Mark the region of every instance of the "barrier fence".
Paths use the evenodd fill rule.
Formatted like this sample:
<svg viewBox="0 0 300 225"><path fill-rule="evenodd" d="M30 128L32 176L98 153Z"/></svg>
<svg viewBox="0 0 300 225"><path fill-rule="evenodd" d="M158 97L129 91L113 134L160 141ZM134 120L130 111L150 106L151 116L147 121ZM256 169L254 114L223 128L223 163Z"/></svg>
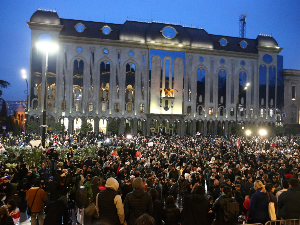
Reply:
<svg viewBox="0 0 300 225"><path fill-rule="evenodd" d="M290 219L286 220L279 220L269 221L264 225L300 225L300 219Z"/></svg>

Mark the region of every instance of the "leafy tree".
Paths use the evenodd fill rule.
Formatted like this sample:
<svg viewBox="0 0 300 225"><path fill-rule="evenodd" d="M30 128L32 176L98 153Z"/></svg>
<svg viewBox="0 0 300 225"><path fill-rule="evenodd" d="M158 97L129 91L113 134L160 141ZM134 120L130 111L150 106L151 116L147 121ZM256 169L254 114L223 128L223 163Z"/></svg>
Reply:
<svg viewBox="0 0 300 225"><path fill-rule="evenodd" d="M62 124L58 122L59 123L55 123L54 129L57 131L61 131L62 129Z"/></svg>
<svg viewBox="0 0 300 225"><path fill-rule="evenodd" d="M80 131L85 134L86 133L93 130L93 127L91 123L88 123L84 122L81 126L81 127Z"/></svg>
<svg viewBox="0 0 300 225"><path fill-rule="evenodd" d="M275 131L274 131L276 136L283 136L285 132L285 128L282 126L277 126L276 128L275 126Z"/></svg>
<svg viewBox="0 0 300 225"><path fill-rule="evenodd" d="M7 101L3 100L2 107L0 114L0 117L7 117L7 113L6 102Z"/></svg>
<svg viewBox="0 0 300 225"><path fill-rule="evenodd" d="M117 134L119 130L119 123L115 120L113 120L113 121L109 123L107 127L107 131L114 133L112 134Z"/></svg>
<svg viewBox="0 0 300 225"><path fill-rule="evenodd" d="M0 80L0 96L2 95L2 90L1 89L4 88L8 88L9 85L10 87L10 83L6 81L2 80Z"/></svg>
<svg viewBox="0 0 300 225"><path fill-rule="evenodd" d="M36 128L38 128L36 123L32 122L28 122L26 126L26 129L29 131L34 131L38 129Z"/></svg>

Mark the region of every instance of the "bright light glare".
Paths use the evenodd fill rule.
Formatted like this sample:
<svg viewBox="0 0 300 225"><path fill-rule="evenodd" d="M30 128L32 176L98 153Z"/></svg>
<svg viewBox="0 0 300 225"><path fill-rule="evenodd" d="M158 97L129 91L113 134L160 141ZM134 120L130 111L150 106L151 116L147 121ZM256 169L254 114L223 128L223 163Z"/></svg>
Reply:
<svg viewBox="0 0 300 225"><path fill-rule="evenodd" d="M108 140L107 138L105 142L107 143L111 142L110 141L109 137Z"/></svg>
<svg viewBox="0 0 300 225"><path fill-rule="evenodd" d="M21 71L23 79L26 79L27 78L26 71L27 70L23 69Z"/></svg>
<svg viewBox="0 0 300 225"><path fill-rule="evenodd" d="M132 135L128 134L127 137L127 139L131 139L132 137Z"/></svg>
<svg viewBox="0 0 300 225"><path fill-rule="evenodd" d="M259 129L259 134L260 136L264 136L267 135L267 131L265 129L261 129L260 131Z"/></svg>
<svg viewBox="0 0 300 225"><path fill-rule="evenodd" d="M250 83L248 83L247 82L246 87L250 86Z"/></svg>
<svg viewBox="0 0 300 225"><path fill-rule="evenodd" d="M251 135L251 131L250 130L246 130L245 132L247 136Z"/></svg>
<svg viewBox="0 0 300 225"><path fill-rule="evenodd" d="M54 52L58 50L58 45L53 43L37 42L36 46L37 46L38 49L45 51Z"/></svg>

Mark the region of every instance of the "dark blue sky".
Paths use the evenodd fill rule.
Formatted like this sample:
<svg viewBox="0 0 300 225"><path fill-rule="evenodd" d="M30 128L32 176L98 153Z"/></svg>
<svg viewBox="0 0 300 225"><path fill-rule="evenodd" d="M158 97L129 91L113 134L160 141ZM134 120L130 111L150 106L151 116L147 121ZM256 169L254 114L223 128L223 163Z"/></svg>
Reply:
<svg viewBox="0 0 300 225"><path fill-rule="evenodd" d="M239 0L140 0L112 0L108 1L100 0L1 0L0 14L1 34L0 38L1 48L1 61L0 65L1 73L0 78L9 81L12 86L8 89L4 89L2 97L6 100L22 100L26 98L24 91L26 87L25 81L22 80L20 70L24 68L29 74L30 62L30 29L26 23L30 20L31 15L39 8L44 9L56 10L60 18L77 19L102 22L123 23L128 19L142 20L177 23L181 23L182 25L203 28L209 33L227 36L239 36L239 28L238 19L240 14L248 14L247 19L247 38L256 38L258 34L265 34L272 35L277 41L280 47L284 48L281 53L284 57L284 68L291 69L300 69L300 28L299 24L300 18L300 5L298 0L251 0L247 1Z"/></svg>

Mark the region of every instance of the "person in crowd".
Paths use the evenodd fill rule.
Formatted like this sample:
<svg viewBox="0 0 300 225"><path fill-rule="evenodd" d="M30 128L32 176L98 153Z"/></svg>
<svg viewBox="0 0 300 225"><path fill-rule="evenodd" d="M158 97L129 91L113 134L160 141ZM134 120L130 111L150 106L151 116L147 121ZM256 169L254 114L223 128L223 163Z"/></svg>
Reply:
<svg viewBox="0 0 300 225"><path fill-rule="evenodd" d="M6 206L1 206L0 209L0 225L14 225L14 222L11 216L9 215L8 210Z"/></svg>
<svg viewBox="0 0 300 225"><path fill-rule="evenodd" d="M47 195L45 191L44 190L40 188L40 180L38 179L36 179L33 187L29 189L26 193L27 204L31 211L31 225L36 225L37 223L37 218L39 222L39 225L43 225L45 213L44 215L44 209L45 203L47 199Z"/></svg>
<svg viewBox="0 0 300 225"><path fill-rule="evenodd" d="M163 206L160 200L158 200L158 191L156 189L152 188L149 191L150 194L152 198L153 208L153 213L152 215L155 221L155 224L158 225L162 225L163 210Z"/></svg>
<svg viewBox="0 0 300 225"><path fill-rule="evenodd" d="M121 197L118 193L119 184L117 180L113 178L108 178L105 185L106 189L101 191L98 195L98 208L97 210L99 214L99 220L108 222L112 225L117 225L124 224L125 217L124 210Z"/></svg>
<svg viewBox="0 0 300 225"><path fill-rule="evenodd" d="M277 191L276 195L277 201L278 203L278 199L280 195L284 192L288 190L289 186L289 184L288 180L283 180L282 182L282 186L283 188L281 190Z"/></svg>
<svg viewBox="0 0 300 225"><path fill-rule="evenodd" d="M20 211L18 207L17 206L16 202L12 199L10 199L9 201L8 199L7 206L8 212L9 214L12 218L15 225L19 225L20 223Z"/></svg>
<svg viewBox="0 0 300 225"><path fill-rule="evenodd" d="M6 193L5 194L7 198L11 198L10 197L12 193L12 190L13 188L11 183L9 182L7 177L6 176L3 180L3 182L4 183L0 184L0 192Z"/></svg>
<svg viewBox="0 0 300 225"><path fill-rule="evenodd" d="M155 221L153 217L147 214L144 214L142 215L137 219L135 224L138 225L155 225Z"/></svg>
<svg viewBox="0 0 300 225"><path fill-rule="evenodd" d="M44 225L52 225L54 224L59 225L68 224L68 223L70 220L68 209L67 204L66 206L67 200L66 202L67 197L66 197L63 196L56 201L55 201L48 203L45 209L45 215ZM65 193L65 196L66 196L67 193Z"/></svg>
<svg viewBox="0 0 300 225"><path fill-rule="evenodd" d="M6 198L6 194L2 192L0 194L0 206L6 205L5 202Z"/></svg>
<svg viewBox="0 0 300 225"><path fill-rule="evenodd" d="M179 208L175 205L175 201L173 196L171 195L169 195L166 200L165 208L163 212L163 220L165 224L166 225L179 225L180 223L180 212Z"/></svg>
<svg viewBox="0 0 300 225"><path fill-rule="evenodd" d="M127 194L125 198L124 207L125 213L125 217L128 225L135 225L137 220L141 215L146 214L152 215L153 210L152 199L151 195L143 190L143 183L141 178L139 177L138 177L133 180L132 186L133 190L132 192Z"/></svg>
<svg viewBox="0 0 300 225"><path fill-rule="evenodd" d="M231 225L236 223L237 222L237 218L239 211L239 206L237 205L236 211L232 212L230 212L230 216L228 216L228 212L225 211L226 208L231 208L229 207L224 207L228 204L233 202L234 204L234 201L232 197L232 191L231 187L227 186L226 185L223 189L222 195L213 203L212 210L216 215L213 225Z"/></svg>
<svg viewBox="0 0 300 225"><path fill-rule="evenodd" d="M268 210L269 198L268 194L267 194L262 182L260 181L255 181L254 186L256 192L252 195L250 203L248 216L252 223L260 223L265 224L269 219L269 214Z"/></svg>
<svg viewBox="0 0 300 225"><path fill-rule="evenodd" d="M209 200L208 199L204 197L205 191L205 187L203 186L196 186L193 190L191 195L186 198L185 201L181 216L181 224L184 225L194 224L195 225L209 225L208 222L208 215L210 208Z"/></svg>
<svg viewBox="0 0 300 225"><path fill-rule="evenodd" d="M278 204L279 212L280 212L279 217L285 219L300 219L300 197L299 180L293 178L289 180L289 187L287 191L282 192L279 196L278 200Z"/></svg>

